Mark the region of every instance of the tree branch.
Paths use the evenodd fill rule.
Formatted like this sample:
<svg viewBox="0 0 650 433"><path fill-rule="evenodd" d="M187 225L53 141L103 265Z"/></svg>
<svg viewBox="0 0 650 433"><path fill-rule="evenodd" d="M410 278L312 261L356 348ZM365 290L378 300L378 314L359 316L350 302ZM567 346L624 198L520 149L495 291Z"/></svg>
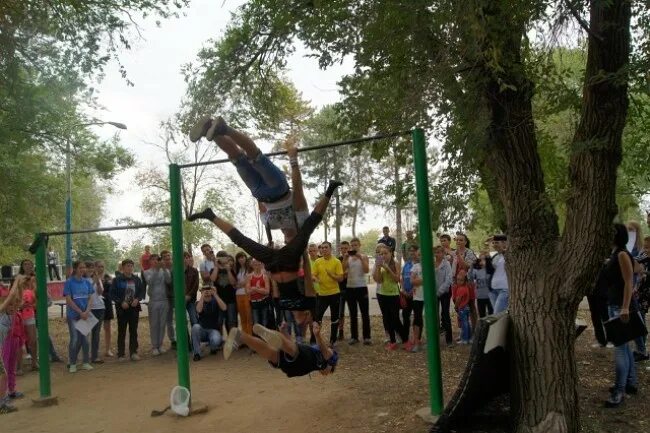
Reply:
<svg viewBox="0 0 650 433"><path fill-rule="evenodd" d="M595 32L589 25L580 15L578 11L575 6L576 5L571 4L570 0L565 0L564 2L571 14L576 20L581 27L591 36L598 40L598 41L603 42L604 40L603 36Z"/></svg>

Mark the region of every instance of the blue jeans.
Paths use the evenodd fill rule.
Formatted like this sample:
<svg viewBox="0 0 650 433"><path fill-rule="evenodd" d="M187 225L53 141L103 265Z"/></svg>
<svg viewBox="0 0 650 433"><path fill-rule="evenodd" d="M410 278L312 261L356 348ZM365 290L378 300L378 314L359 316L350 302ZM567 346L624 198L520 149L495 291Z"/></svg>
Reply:
<svg viewBox="0 0 650 433"><path fill-rule="evenodd" d="M241 178L249 189L254 197L259 201L268 202L275 202L289 191L289 186L286 177L282 171L271 162L269 158L260 153L257 157L251 160L242 154L236 159L233 162Z"/></svg>
<svg viewBox="0 0 650 433"><path fill-rule="evenodd" d="M636 369L632 350L629 343L625 343L615 347L615 387L617 391L624 392L626 385L637 386L638 381L637 380ZM619 316L620 306L614 305L609 305L608 309L610 318ZM635 315L639 313L631 313Z"/></svg>
<svg viewBox="0 0 650 433"><path fill-rule="evenodd" d="M461 340L467 342L471 339L472 333L470 322L470 309L469 305L467 305L458 310L458 314L461 327Z"/></svg>
<svg viewBox="0 0 650 433"><path fill-rule="evenodd" d="M303 338L302 331L295 320L292 311L284 310L283 312L284 316L284 320L287 322L287 326L289 334L291 334L292 330L298 342L301 342Z"/></svg>
<svg viewBox="0 0 650 433"><path fill-rule="evenodd" d="M208 342L211 350L213 351L218 349L222 342L222 337L219 331L215 329L210 329L202 328L200 324L196 324L192 326L192 338L193 354L200 354L200 348L201 342Z"/></svg>
<svg viewBox="0 0 650 433"><path fill-rule="evenodd" d="M198 323L198 315L196 309L196 305L194 302L190 301L191 302L186 303L186 310L188 314L190 322L191 327L192 326Z"/></svg>
<svg viewBox="0 0 650 433"><path fill-rule="evenodd" d="M225 323L228 333L232 327L237 327L238 321L236 303L227 303L227 310L223 311L219 310L219 316L218 327L220 331Z"/></svg>
<svg viewBox="0 0 650 433"><path fill-rule="evenodd" d="M82 335L79 331L77 331L74 325L76 321L72 319L68 318L67 320L70 337L69 348L69 365L76 365L77 361L77 357L80 349L82 350L83 354L83 363L89 363L90 361L89 346L87 337Z"/></svg>
<svg viewBox="0 0 650 433"><path fill-rule="evenodd" d="M642 354L647 354L646 340L647 342L647 335L642 337L638 337L634 340L638 352ZM640 306L637 299L633 297L631 302L631 306L635 311L640 311ZM646 319L646 314L640 313L644 324Z"/></svg>
<svg viewBox="0 0 650 433"><path fill-rule="evenodd" d="M265 302L262 308L258 308L252 307L252 318L254 324L260 324L266 327L268 324L268 315L269 311L268 307Z"/></svg>
<svg viewBox="0 0 650 433"><path fill-rule="evenodd" d="M490 291L489 296L494 310L494 314L497 314L508 309L509 301L509 289L495 288Z"/></svg>
<svg viewBox="0 0 650 433"><path fill-rule="evenodd" d="M98 319L98 323L93 328L91 332L91 358L94 363L99 357L98 353L99 351L100 338L104 316L105 314L105 309L94 309L90 312Z"/></svg>

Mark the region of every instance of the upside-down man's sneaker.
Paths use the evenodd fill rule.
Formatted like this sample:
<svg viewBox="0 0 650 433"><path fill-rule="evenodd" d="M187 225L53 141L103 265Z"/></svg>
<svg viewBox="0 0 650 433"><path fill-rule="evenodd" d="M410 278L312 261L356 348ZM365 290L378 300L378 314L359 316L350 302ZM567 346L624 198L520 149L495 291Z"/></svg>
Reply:
<svg viewBox="0 0 650 433"><path fill-rule="evenodd" d="M282 346L282 338L280 332L273 330L267 328L259 324L255 324L253 327L253 332L270 345L274 350L280 350Z"/></svg>
<svg viewBox="0 0 650 433"><path fill-rule="evenodd" d="M233 327L235 328L231 328L223 348L224 357L225 361L229 359L233 351L238 349L240 345L240 340L241 332L239 328Z"/></svg>
<svg viewBox="0 0 650 433"><path fill-rule="evenodd" d="M205 219L211 221L213 221L216 217L216 216L210 207L203 210L203 211L192 214L187 217L188 221L192 222L198 219Z"/></svg>
<svg viewBox="0 0 650 433"><path fill-rule="evenodd" d="M213 121L209 116L204 116L203 118L199 119L195 125L190 129L189 134L190 141L195 142L199 141L202 137L206 136L206 134L212 125Z"/></svg>
<svg viewBox="0 0 650 433"><path fill-rule="evenodd" d="M226 135L228 132L229 127L224 119L220 115L212 121L210 128L206 131L205 136L207 140L213 140L215 136Z"/></svg>

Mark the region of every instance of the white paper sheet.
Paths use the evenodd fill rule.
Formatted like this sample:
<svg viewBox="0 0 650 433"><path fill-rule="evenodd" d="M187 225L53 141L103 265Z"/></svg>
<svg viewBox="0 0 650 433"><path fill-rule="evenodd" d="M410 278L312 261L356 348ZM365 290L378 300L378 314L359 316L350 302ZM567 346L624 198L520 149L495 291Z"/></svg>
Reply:
<svg viewBox="0 0 650 433"><path fill-rule="evenodd" d="M75 327L82 335L87 336L98 322L98 319L90 312L88 318L85 320L80 319L75 322Z"/></svg>

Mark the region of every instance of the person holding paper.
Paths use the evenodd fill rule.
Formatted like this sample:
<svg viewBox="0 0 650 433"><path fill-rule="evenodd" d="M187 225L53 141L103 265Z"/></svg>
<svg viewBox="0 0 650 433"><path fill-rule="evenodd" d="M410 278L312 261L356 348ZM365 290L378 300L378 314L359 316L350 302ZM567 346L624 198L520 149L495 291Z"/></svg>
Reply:
<svg viewBox="0 0 650 433"><path fill-rule="evenodd" d="M92 370L93 368L90 362L89 346L87 336L83 335L76 327L76 322L80 320L87 320L91 314L91 299L94 295L95 291L90 281L83 276L86 271L86 264L77 260L73 264L73 275L65 282L63 294L65 296L67 305L66 312L68 326L70 335L69 352L69 372L74 374L77 370L77 358L80 348L83 352L83 362L81 368L84 370Z"/></svg>

